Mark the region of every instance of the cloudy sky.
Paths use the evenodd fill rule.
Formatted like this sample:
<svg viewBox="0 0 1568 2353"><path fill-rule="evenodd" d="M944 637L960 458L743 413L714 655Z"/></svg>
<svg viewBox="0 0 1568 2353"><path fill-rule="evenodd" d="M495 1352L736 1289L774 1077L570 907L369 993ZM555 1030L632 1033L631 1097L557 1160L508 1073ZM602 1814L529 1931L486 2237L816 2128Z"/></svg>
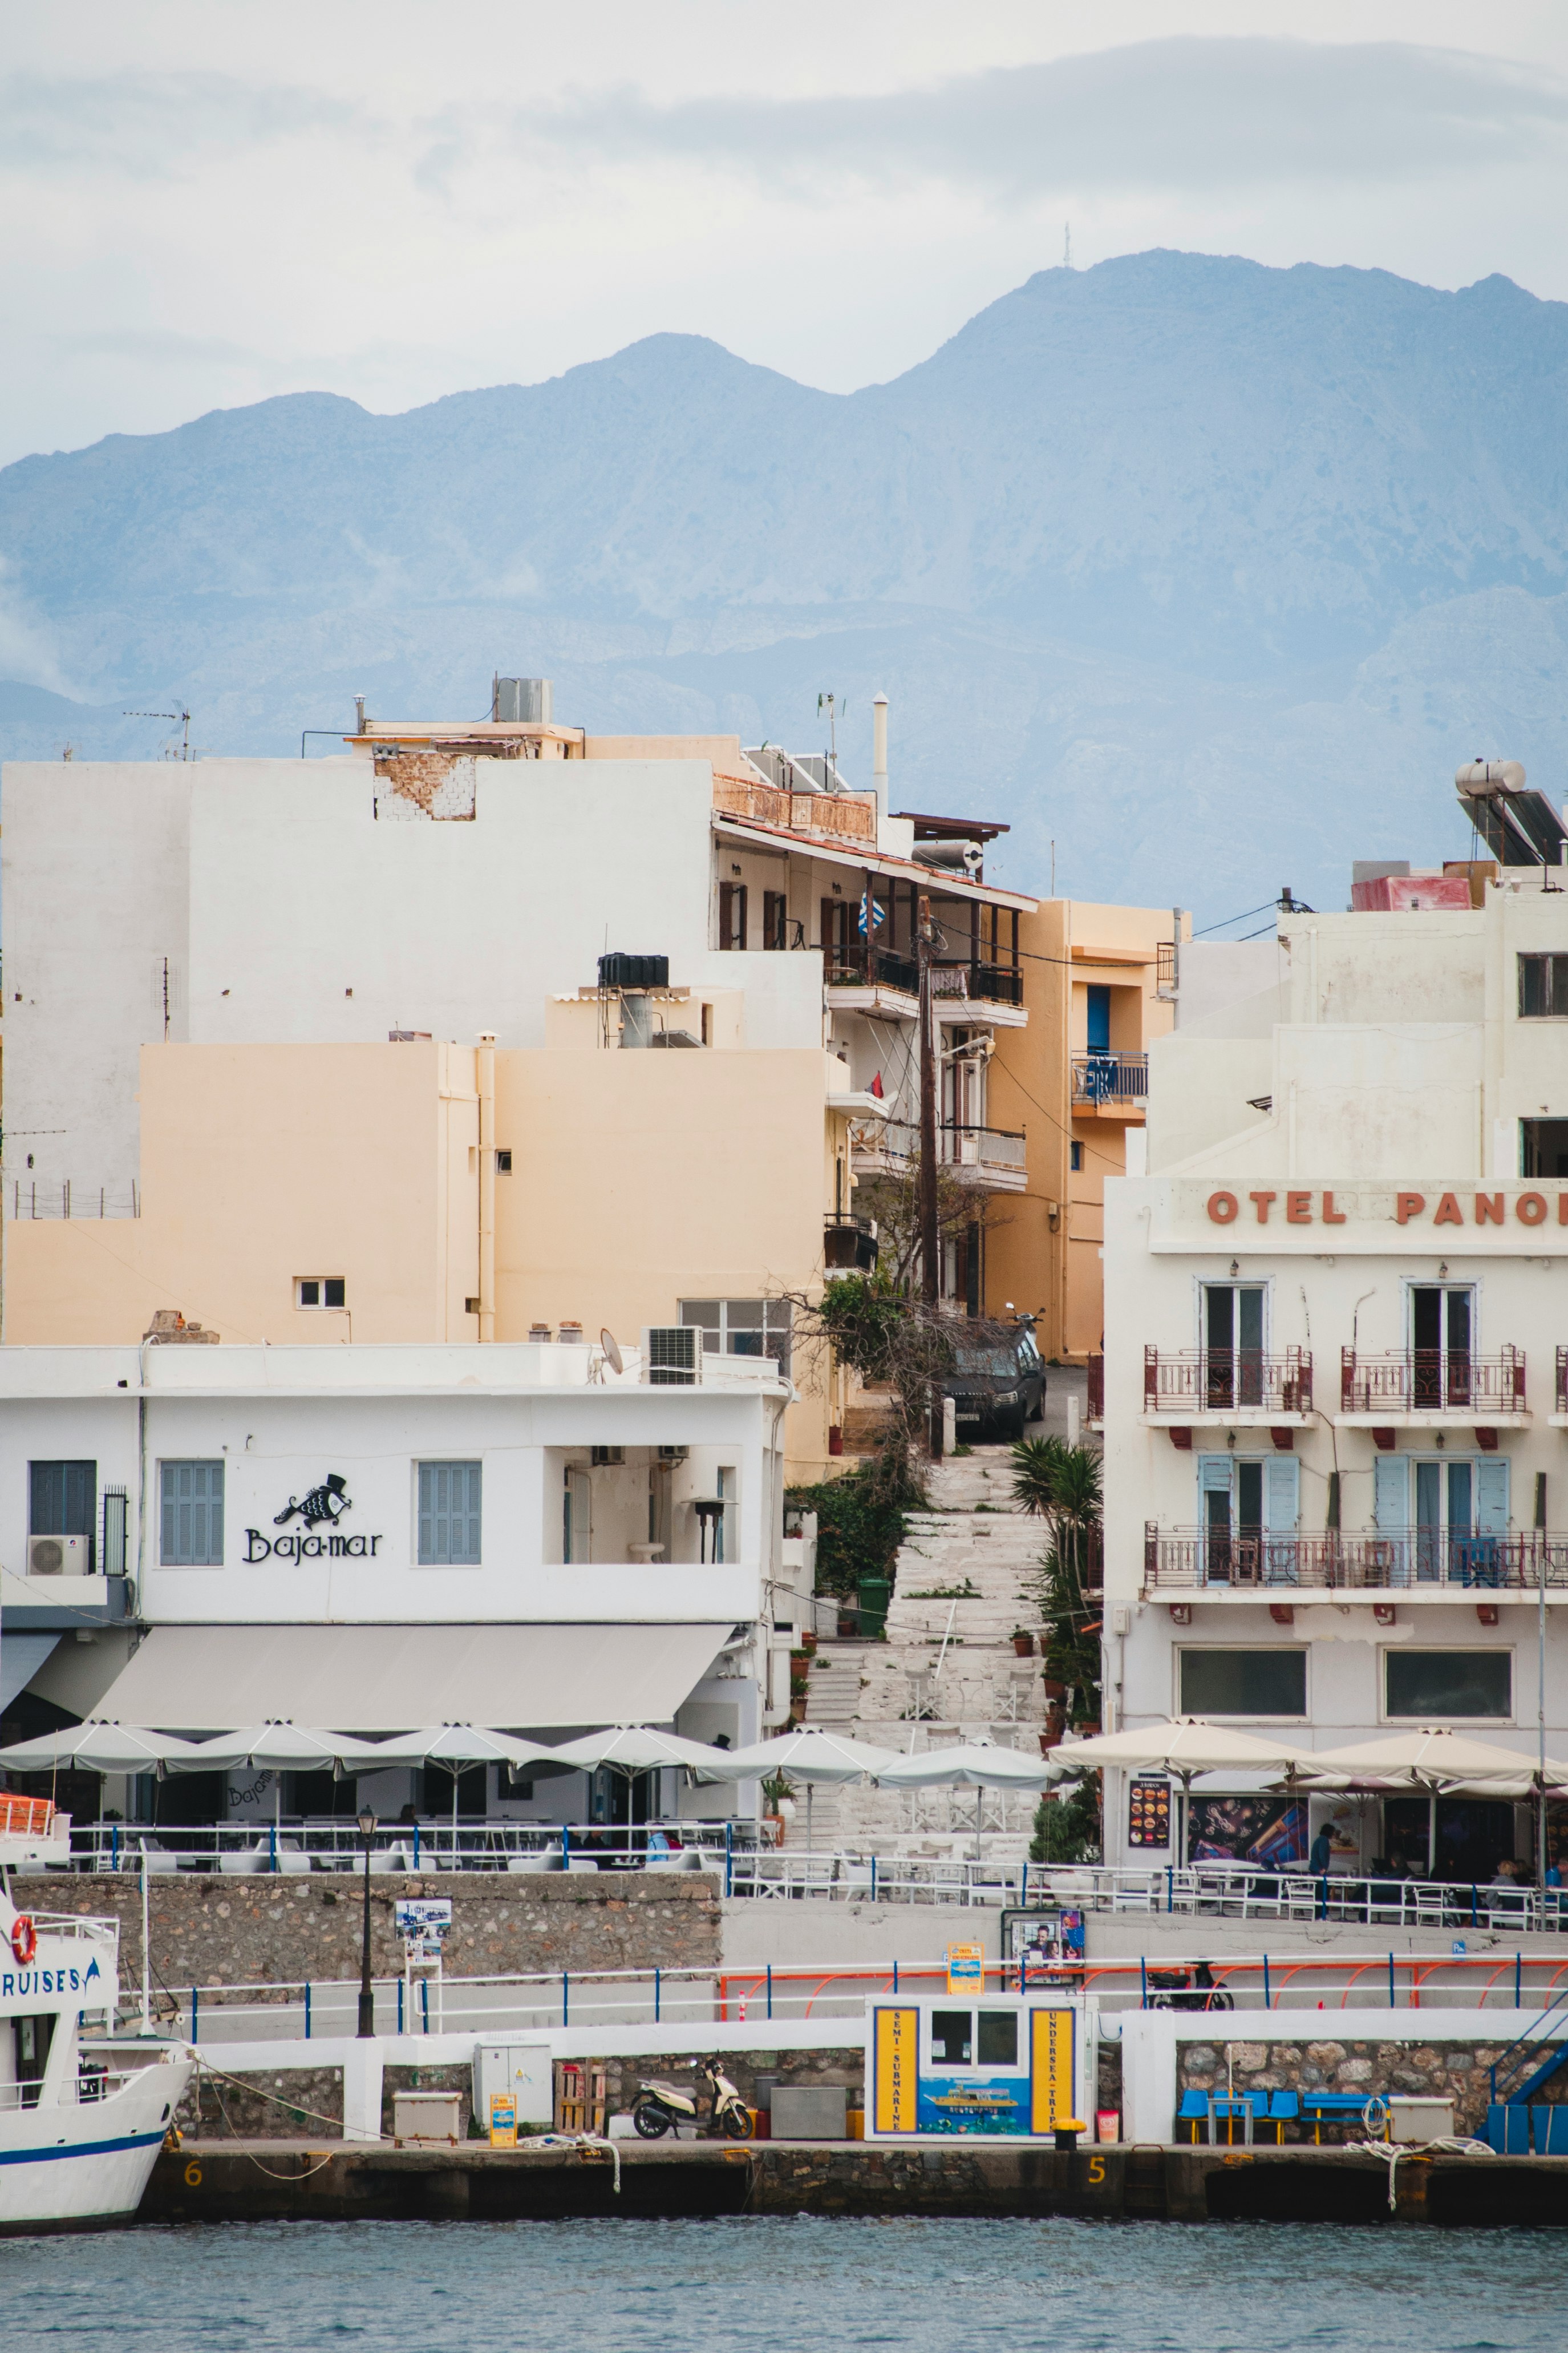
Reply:
<svg viewBox="0 0 1568 2353"><path fill-rule="evenodd" d="M1385 269L1448 288L1500 269L1540 295L1568 300L1568 7L1553 0L75 0L62 9L0 0L0 459L149 429L289 389L330 388L386 411L479 384L542 379L659 329L698 332L806 382L840 390L897 374L1030 271L1061 262L1068 222L1076 266L1156 245Z"/></svg>

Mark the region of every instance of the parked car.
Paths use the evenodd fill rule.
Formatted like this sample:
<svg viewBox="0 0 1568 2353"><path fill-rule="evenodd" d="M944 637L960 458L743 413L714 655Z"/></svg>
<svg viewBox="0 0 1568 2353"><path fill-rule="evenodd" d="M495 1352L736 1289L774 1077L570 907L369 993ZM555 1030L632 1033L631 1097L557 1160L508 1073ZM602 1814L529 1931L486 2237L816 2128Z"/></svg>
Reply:
<svg viewBox="0 0 1568 2353"><path fill-rule="evenodd" d="M954 1399L956 1426L960 1437L969 1434L1002 1440L1016 1440L1023 1436L1026 1422L1041 1419L1047 1388L1046 1370L1035 1342L1032 1319L1026 1319L1005 1338L956 1348L954 1367L943 1381L943 1393Z"/></svg>

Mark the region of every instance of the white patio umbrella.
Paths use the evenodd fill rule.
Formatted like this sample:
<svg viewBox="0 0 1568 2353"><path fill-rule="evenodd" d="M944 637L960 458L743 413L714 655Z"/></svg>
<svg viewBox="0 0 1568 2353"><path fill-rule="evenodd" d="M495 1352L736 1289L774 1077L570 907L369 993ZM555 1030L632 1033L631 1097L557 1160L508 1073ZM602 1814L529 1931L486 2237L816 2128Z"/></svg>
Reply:
<svg viewBox="0 0 1568 2353"><path fill-rule="evenodd" d="M1314 1752L1306 1761L1313 1778L1344 1776L1356 1784L1375 1783L1391 1795L1395 1789L1424 1794L1427 1797L1427 1871L1436 1873L1437 1798L1447 1795L1492 1796L1501 1801L1530 1797L1542 1803L1542 1778L1538 1765L1524 1753L1439 1726L1419 1726L1384 1738L1350 1744L1341 1748ZM1543 1761L1545 1786L1568 1778L1568 1766L1549 1758Z"/></svg>
<svg viewBox="0 0 1568 2353"><path fill-rule="evenodd" d="M811 1845L812 1797L815 1785L844 1786L865 1778L875 1778L900 1760L895 1752L847 1739L821 1729L806 1727L736 1752L715 1752L715 1762L695 1769L700 1781L736 1781L781 1776L804 1784L807 1791L807 1844Z"/></svg>
<svg viewBox="0 0 1568 2353"><path fill-rule="evenodd" d="M1107 1767L1171 1773L1180 1780L1183 1802L1178 1854L1185 1862L1191 1781L1197 1773L1233 1767L1292 1774L1310 1760L1289 1741L1258 1736L1194 1717L1178 1717L1145 1727L1061 1745L1050 1754L1059 1778Z"/></svg>
<svg viewBox="0 0 1568 2353"><path fill-rule="evenodd" d="M374 1763L379 1755L374 1744L342 1734L303 1727L281 1721L216 1736L192 1748L187 1756L170 1762L166 1769L175 1772L254 1768L275 1773L275 1824L281 1821L281 1776L285 1770L330 1770L338 1778L344 1778L346 1769Z"/></svg>
<svg viewBox="0 0 1568 2353"><path fill-rule="evenodd" d="M1058 1778L1056 1767L1043 1756L1028 1757L987 1742L974 1742L905 1756L875 1778L881 1788L901 1788L972 1787L976 1790L975 1857L980 1855L983 1830L984 1790L988 1788L1042 1790Z"/></svg>
<svg viewBox="0 0 1568 2353"><path fill-rule="evenodd" d="M514 1769L552 1758L555 1753L543 1746L493 1730L464 1724L448 1724L392 1737L374 1744L360 1744L370 1753L358 1760L363 1770L430 1765L447 1770L452 1778L452 1854L455 1868L457 1859L459 1776L464 1767L499 1763Z"/></svg>
<svg viewBox="0 0 1568 2353"><path fill-rule="evenodd" d="M56 1770L67 1767L109 1774L159 1773L200 1755L195 1744L157 1731L92 1720L47 1734L0 1751L0 1767L19 1771Z"/></svg>
<svg viewBox="0 0 1568 2353"><path fill-rule="evenodd" d="M633 1775L667 1767L683 1767L694 1771L728 1763L731 1752L645 1725L619 1725L590 1733L547 1752L552 1759L589 1771L605 1766Z"/></svg>

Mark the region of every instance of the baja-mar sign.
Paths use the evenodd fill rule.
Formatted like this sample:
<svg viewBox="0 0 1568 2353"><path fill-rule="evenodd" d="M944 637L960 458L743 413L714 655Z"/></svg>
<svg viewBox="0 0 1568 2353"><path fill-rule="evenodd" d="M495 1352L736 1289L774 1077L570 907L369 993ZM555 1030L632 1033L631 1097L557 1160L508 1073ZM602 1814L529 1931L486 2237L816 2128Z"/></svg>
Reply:
<svg viewBox="0 0 1568 2353"><path fill-rule="evenodd" d="M319 1557L360 1558L374 1557L382 1538L381 1535L337 1534L337 1523L353 1508L346 1491L346 1479L332 1472L300 1499L291 1494L285 1508L275 1516L274 1526L283 1527L298 1517L302 1532L267 1539L257 1527L246 1528L247 1566L269 1558L301 1560ZM323 1527L329 1531L324 1535L314 1532Z"/></svg>
<svg viewBox="0 0 1568 2353"><path fill-rule="evenodd" d="M1434 1227L1507 1227L1511 1220L1528 1229L1552 1223L1568 1228L1568 1192L1556 1192L1554 1217L1552 1200L1544 1191L1446 1190L1429 1195L1415 1189L1373 1195L1376 1207L1368 1208L1357 1195L1344 1195L1346 1207L1337 1205L1334 1190L1288 1188L1237 1192L1221 1188L1207 1195L1206 1216L1214 1225L1227 1226L1237 1223L1340 1226L1369 1219L1403 1227L1426 1222Z"/></svg>

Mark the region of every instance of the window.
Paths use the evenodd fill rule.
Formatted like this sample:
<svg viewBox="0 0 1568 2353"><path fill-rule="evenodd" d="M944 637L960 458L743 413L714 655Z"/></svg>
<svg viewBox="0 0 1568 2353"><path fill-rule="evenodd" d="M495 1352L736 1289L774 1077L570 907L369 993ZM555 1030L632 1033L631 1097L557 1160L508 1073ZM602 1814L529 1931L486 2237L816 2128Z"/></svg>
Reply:
<svg viewBox="0 0 1568 2353"><path fill-rule="evenodd" d="M719 945L721 950L745 950L748 939L747 918L748 892L745 884L724 882L720 885L720 930Z"/></svg>
<svg viewBox="0 0 1568 2353"><path fill-rule="evenodd" d="M1280 1647L1263 1650L1213 1650L1184 1649L1179 1655L1179 1714L1256 1718L1304 1716L1306 1713L1306 1649Z"/></svg>
<svg viewBox="0 0 1568 2353"><path fill-rule="evenodd" d="M1568 1119L1532 1118L1521 1120L1521 1175L1527 1178L1568 1178Z"/></svg>
<svg viewBox="0 0 1568 2353"><path fill-rule="evenodd" d="M478 1461L433 1461L418 1463L418 1558L421 1565L479 1565L481 1556L481 1463Z"/></svg>
<svg viewBox="0 0 1568 2353"><path fill-rule="evenodd" d="M763 896L763 946L764 950L782 951L787 947L787 895L783 892L765 891Z"/></svg>
<svg viewBox="0 0 1568 2353"><path fill-rule="evenodd" d="M1111 992L1109 985L1091 985L1086 988L1087 1007L1087 1048L1089 1052L1108 1052L1110 1048Z"/></svg>
<svg viewBox="0 0 1568 2353"><path fill-rule="evenodd" d="M1533 1018L1568 1016L1568 954L1522 954L1518 956L1518 982L1519 1013L1521 1018Z"/></svg>
<svg viewBox="0 0 1568 2353"><path fill-rule="evenodd" d="M1385 1711L1388 1717L1435 1722L1457 1717L1509 1720L1512 1715L1510 1651L1500 1649L1479 1651L1390 1651L1384 1652Z"/></svg>
<svg viewBox="0 0 1568 2353"><path fill-rule="evenodd" d="M161 1465L160 1564L174 1567L222 1567L224 1559L224 1463L220 1461L165 1461Z"/></svg>
<svg viewBox="0 0 1568 2353"><path fill-rule="evenodd" d="M1080 1141L1073 1140L1069 1145L1069 1164L1072 1171L1080 1172L1083 1167L1083 1145Z"/></svg>
<svg viewBox="0 0 1568 2353"><path fill-rule="evenodd" d="M1227 1454L1198 1457L1198 1499L1205 1583L1295 1583L1297 1575L1295 1538L1300 1513L1300 1463L1294 1453L1255 1457Z"/></svg>
<svg viewBox="0 0 1568 2353"><path fill-rule="evenodd" d="M1468 1285L1414 1285L1409 1290L1412 1356L1412 1395L1415 1408L1468 1406L1471 1398L1471 1356L1475 1322L1473 1288Z"/></svg>
<svg viewBox="0 0 1568 2353"><path fill-rule="evenodd" d="M497 1174L510 1174L512 1170L512 1154L510 1148L496 1149L495 1155L495 1166Z"/></svg>
<svg viewBox="0 0 1568 2353"><path fill-rule="evenodd" d="M787 1375L791 1354L791 1310L788 1302L774 1300L709 1300L680 1303L680 1324L702 1329L704 1353L772 1357Z"/></svg>
<svg viewBox="0 0 1568 2353"><path fill-rule="evenodd" d="M301 1309L343 1309L345 1305L345 1278L313 1277L296 1279L296 1305Z"/></svg>
<svg viewBox="0 0 1568 2353"><path fill-rule="evenodd" d="M1013 2010L933 2010L931 2030L931 2057L933 2066L960 2067L1016 2067L1018 2063L1018 2014Z"/></svg>
<svg viewBox="0 0 1568 2353"><path fill-rule="evenodd" d="M1203 1288L1202 1333L1204 1396L1210 1410L1264 1404L1265 1288L1256 1284L1205 1283Z"/></svg>
<svg viewBox="0 0 1568 2353"><path fill-rule="evenodd" d="M97 1469L96 1461L37 1461L29 1464L29 1534L36 1535L82 1535L89 1539L89 1573L96 1571Z"/></svg>
<svg viewBox="0 0 1568 2353"><path fill-rule="evenodd" d="M591 1467L622 1467L625 1462L625 1451L624 1446L595 1445L590 1448Z"/></svg>

